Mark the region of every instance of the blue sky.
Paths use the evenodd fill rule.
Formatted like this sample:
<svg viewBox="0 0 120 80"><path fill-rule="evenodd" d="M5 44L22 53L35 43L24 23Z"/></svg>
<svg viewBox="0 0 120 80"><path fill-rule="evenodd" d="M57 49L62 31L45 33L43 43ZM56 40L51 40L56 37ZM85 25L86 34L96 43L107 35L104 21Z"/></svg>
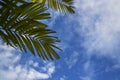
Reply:
<svg viewBox="0 0 120 80"><path fill-rule="evenodd" d="M58 52L62 59L49 62L46 62L30 54L24 54L19 51L12 48L1 43L0 48L0 80L120 80L120 27L120 0L75 0L75 4L76 14L72 15L61 15L60 13L56 12L52 13L53 17L52 19L48 21L49 27L56 31L57 31L57 36L60 38L61 42L59 45L63 50L62 52Z"/></svg>

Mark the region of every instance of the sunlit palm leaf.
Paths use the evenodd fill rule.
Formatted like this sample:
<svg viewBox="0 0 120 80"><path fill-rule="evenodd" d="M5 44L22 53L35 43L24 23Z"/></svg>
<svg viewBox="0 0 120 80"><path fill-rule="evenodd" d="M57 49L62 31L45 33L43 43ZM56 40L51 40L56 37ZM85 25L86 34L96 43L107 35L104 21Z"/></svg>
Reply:
<svg viewBox="0 0 120 80"><path fill-rule="evenodd" d="M54 33L56 32L48 29L46 29L47 25L39 21L41 20L48 19L50 18L50 14L45 12L47 9L43 4L39 3L28 3L21 0L1 0L0 3L0 36L3 40L4 41L9 45L15 48L18 48L23 51L26 52L29 50L33 55L37 55L43 59L45 60L54 59L54 57L58 59L60 58L54 50L55 49L59 49L56 45L59 41L57 37L53 36L53 32ZM18 5L17 2L17 1L19 1Z"/></svg>
<svg viewBox="0 0 120 80"><path fill-rule="evenodd" d="M62 12L66 14L67 12L71 13L75 13L74 9L73 8L73 0L30 0L33 2L38 2L45 3L46 2L49 8L51 8L57 11L58 11Z"/></svg>

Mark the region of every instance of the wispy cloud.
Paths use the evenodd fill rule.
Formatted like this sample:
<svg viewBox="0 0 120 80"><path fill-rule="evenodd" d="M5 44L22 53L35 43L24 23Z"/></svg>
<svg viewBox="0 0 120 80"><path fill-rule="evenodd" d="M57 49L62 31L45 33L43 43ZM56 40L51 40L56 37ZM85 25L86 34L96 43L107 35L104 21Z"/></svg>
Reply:
<svg viewBox="0 0 120 80"><path fill-rule="evenodd" d="M58 80L67 80L66 76L64 75Z"/></svg>
<svg viewBox="0 0 120 80"><path fill-rule="evenodd" d="M75 37L78 42L80 42L79 44L74 44L76 45L84 47L85 51L85 52L83 53L88 55L86 57L90 58L91 55L95 55L98 57L107 58L111 59L113 63L113 67L116 69L119 69L120 67L120 31L120 8L119 10L120 4L120 0L96 0L75 0L76 14L74 15L68 17L70 18L65 19L66 21L67 26L66 31L70 31L68 32L72 34L67 34L65 38L68 38L71 42L71 44L73 39L75 40L72 35L72 38L71 36L71 35L76 34L78 35ZM93 70L93 72L85 76L80 77L84 80L94 80L89 78L94 75L94 66L93 69L91 68L88 69ZM91 66L89 62L88 61L85 65L86 72L88 70L87 68ZM68 61L70 62L66 64L71 64L69 63L73 61ZM81 38L83 41L81 42ZM70 36L71 38L69 38Z"/></svg>
<svg viewBox="0 0 120 80"><path fill-rule="evenodd" d="M60 80L66 80L64 78L60 78Z"/></svg>
<svg viewBox="0 0 120 80"><path fill-rule="evenodd" d="M27 62L30 64L25 65L27 64L21 64L19 63L21 59L21 55L18 52L14 51L16 50L3 44L0 44L0 58L1 56L0 61L0 79L3 80L17 80L15 79L20 80L31 80L42 79L46 79L50 78L55 71L55 68L54 63L50 62L51 63L45 62L44 65L39 69L35 69L41 66L40 65L38 62L30 60L30 61ZM32 64L33 66L33 67L31 66ZM44 71L43 69L44 67Z"/></svg>
<svg viewBox="0 0 120 80"><path fill-rule="evenodd" d="M73 55L72 53L70 57L65 59L66 63L67 64L69 69L71 69L77 62L79 58L79 53L75 51L74 53L73 51Z"/></svg>
<svg viewBox="0 0 120 80"><path fill-rule="evenodd" d="M89 60L88 60L83 64L84 74L85 72L84 76L80 76L80 79L83 80L94 80L95 74L94 66L92 62Z"/></svg>
<svg viewBox="0 0 120 80"><path fill-rule="evenodd" d="M98 0L100 1L92 0L76 0L75 2L76 11L76 15L74 16L69 17L68 21L69 23L70 21L72 25L74 23L71 22L76 22L77 22L78 25L76 26L73 25L71 27L75 27L75 31L78 35L79 33L79 39L81 39L81 35L84 40L82 44L79 45L81 45L86 49L86 53L89 55L93 55L102 56L116 60L117 60L118 63L120 63L120 30L120 11L119 9L120 5L120 1L118 0Z"/></svg>

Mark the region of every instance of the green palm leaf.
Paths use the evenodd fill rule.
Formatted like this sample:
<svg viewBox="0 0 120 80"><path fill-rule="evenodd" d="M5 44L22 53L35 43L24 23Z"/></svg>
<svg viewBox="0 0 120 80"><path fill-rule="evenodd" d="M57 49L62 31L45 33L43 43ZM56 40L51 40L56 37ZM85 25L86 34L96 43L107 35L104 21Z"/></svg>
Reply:
<svg viewBox="0 0 120 80"><path fill-rule="evenodd" d="M50 8L51 8L57 11L58 11L62 12L66 14L67 12L71 13L75 13L74 9L72 8L74 8L73 5L73 0L32 0L32 2L38 2L47 3L49 9Z"/></svg>
<svg viewBox="0 0 120 80"><path fill-rule="evenodd" d="M21 0L1 0L0 3L0 36L4 42L5 42L9 45L15 48L19 48L20 50L25 52L30 51L33 55L37 55L43 59L46 60L53 60L54 58L59 59L59 55L55 52L55 48L56 49L62 50L56 46L56 43L60 42L57 37L54 36L53 33L57 33L56 32L46 28L47 26L47 25L39 21L41 20L48 19L50 18L50 14L46 12L47 10L47 8L41 3L28 3ZM19 4L16 3L19 1Z"/></svg>

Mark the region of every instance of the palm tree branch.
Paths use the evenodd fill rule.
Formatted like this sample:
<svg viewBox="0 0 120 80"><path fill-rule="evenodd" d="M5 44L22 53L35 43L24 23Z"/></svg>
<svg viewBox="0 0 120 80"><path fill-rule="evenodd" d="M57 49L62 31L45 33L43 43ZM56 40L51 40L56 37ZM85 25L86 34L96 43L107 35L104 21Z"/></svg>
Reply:
<svg viewBox="0 0 120 80"><path fill-rule="evenodd" d="M50 14L46 12L47 9L43 4L39 3L28 3L20 5L19 6L15 5L16 3L12 3L15 2L11 0L11 3L12 4L8 5L12 7L8 7L7 4L10 2L6 0L2 0L1 2L0 0L0 6L1 4L2 8L0 8L1 13L0 14L3 16L0 16L0 21L3 23L0 23L0 36L2 39L4 41L9 45L17 49L18 48L26 53L26 52L30 51L33 55L37 55L43 59L46 60L53 60L55 58L59 59L59 57L57 53L56 54L55 49L59 49L56 45L56 43L60 42L57 37L56 37L52 34L56 32L46 28L47 26L47 25L39 21L41 20L48 19L50 18ZM5 6L2 6L1 3L5 3ZM13 8L11 5L13 4L14 4Z"/></svg>

